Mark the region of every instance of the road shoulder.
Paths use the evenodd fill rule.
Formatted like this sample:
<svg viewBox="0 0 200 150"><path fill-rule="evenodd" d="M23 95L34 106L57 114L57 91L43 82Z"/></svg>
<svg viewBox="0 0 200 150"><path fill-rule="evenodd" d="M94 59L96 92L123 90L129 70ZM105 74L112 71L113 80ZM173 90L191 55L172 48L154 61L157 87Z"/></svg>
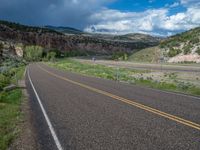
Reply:
<svg viewBox="0 0 200 150"><path fill-rule="evenodd" d="M20 109L20 110L22 114L22 118L18 125L19 133L19 134L12 144L11 145L9 149L12 150L23 150L21 149L28 150L38 150L39 148L36 141L37 138L35 132L36 130L34 126L33 125L33 113L30 106L29 94L28 94L25 83L25 79L20 81L19 82L19 86L22 87L23 97L22 103Z"/></svg>

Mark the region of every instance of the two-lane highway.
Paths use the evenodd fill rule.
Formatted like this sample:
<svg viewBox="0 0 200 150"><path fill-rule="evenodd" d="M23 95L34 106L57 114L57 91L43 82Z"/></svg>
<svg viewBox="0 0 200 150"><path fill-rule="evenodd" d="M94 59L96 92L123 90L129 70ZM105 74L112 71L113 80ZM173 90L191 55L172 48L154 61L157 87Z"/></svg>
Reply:
<svg viewBox="0 0 200 150"><path fill-rule="evenodd" d="M195 150L200 150L200 98L178 94L176 94L140 87L92 77L88 77L69 72L60 71L42 64L31 64L28 69L27 74L27 85L30 96L31 106L35 116L34 125L38 130L38 141L40 149L93 149L139 149L143 150L147 149L158 150L162 149L179 150L184 150L188 149Z"/></svg>

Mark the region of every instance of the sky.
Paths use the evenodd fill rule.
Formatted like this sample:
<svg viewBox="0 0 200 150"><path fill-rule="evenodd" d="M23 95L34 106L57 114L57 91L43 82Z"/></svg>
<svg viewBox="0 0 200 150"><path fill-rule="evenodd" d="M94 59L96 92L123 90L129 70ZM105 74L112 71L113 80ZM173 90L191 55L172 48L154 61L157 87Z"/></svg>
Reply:
<svg viewBox="0 0 200 150"><path fill-rule="evenodd" d="M4 20L21 23L26 25L41 26L48 25L73 27L87 32L114 34L141 33L150 34L156 36L170 36L175 34L181 32L188 30L192 28L200 26L200 0L0 0L0 20Z"/></svg>

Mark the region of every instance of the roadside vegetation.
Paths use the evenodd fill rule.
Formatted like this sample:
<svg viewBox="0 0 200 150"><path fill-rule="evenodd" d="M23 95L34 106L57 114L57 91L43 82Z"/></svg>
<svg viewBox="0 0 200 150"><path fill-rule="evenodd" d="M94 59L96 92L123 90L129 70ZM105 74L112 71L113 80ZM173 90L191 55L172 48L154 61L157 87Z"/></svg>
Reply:
<svg viewBox="0 0 200 150"><path fill-rule="evenodd" d="M126 61L128 60L128 54L123 52L118 52L114 53L111 57L112 60L118 60L123 61L121 60Z"/></svg>
<svg viewBox="0 0 200 150"><path fill-rule="evenodd" d="M19 81L22 77L24 72L25 64L20 60L6 59L0 66L0 149L3 150L9 149L8 148L14 138L17 136L18 132L17 125L19 122L21 117L20 106L22 98L22 93L21 89L15 89L7 91L3 90L4 88L5 87L11 84L16 84L17 86L18 79Z"/></svg>
<svg viewBox="0 0 200 150"><path fill-rule="evenodd" d="M51 62L46 63L50 66L55 67L62 70L66 70L91 76L97 77L114 80L117 80L137 85L140 85L157 89L183 93L187 94L196 95L200 95L200 84L199 86L194 84L192 84L186 81L179 80L177 76L173 75L173 73L171 74L162 73L161 75L157 76L150 71L135 70L131 69L121 68L110 67L102 65L85 63L78 62L74 60L70 59L62 59L53 63ZM199 80L197 75L195 82Z"/></svg>

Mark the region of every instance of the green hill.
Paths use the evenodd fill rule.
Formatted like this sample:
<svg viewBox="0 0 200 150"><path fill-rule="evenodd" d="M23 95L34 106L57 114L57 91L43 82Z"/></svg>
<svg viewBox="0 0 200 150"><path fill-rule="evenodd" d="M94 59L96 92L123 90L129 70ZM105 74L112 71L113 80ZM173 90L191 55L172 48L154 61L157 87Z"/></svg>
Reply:
<svg viewBox="0 0 200 150"><path fill-rule="evenodd" d="M19 31L26 32L30 32L41 33L39 34L44 33L50 33L63 34L61 33L51 29L40 27L32 26L24 25L17 23L7 21L1 20L0 21L0 25L5 27L9 27L10 28L14 30L12 31Z"/></svg>
<svg viewBox="0 0 200 150"><path fill-rule="evenodd" d="M142 62L149 62L154 63L159 62L161 56L161 52L159 48L160 47L155 46L157 47L154 47L146 48L137 52L133 54L129 57L129 61Z"/></svg>
<svg viewBox="0 0 200 150"><path fill-rule="evenodd" d="M129 58L130 61L149 62L159 62L160 58L163 57L165 61L169 61L170 59L175 57L179 56L181 57L176 59L177 62L181 62L180 58L186 57L189 55L200 55L200 27L198 27L188 31L178 34L175 35L165 39L161 40L159 46L143 49L137 52L132 54ZM192 58L189 60L187 60L193 62ZM183 59L184 61L186 60L184 59ZM196 60L193 61L196 62Z"/></svg>
<svg viewBox="0 0 200 150"><path fill-rule="evenodd" d="M45 26L46 29L54 30L58 32L60 32L66 34L81 34L85 33L80 30L73 28L69 27L65 27L59 26L60 27L50 26Z"/></svg>
<svg viewBox="0 0 200 150"><path fill-rule="evenodd" d="M185 54L183 55L192 54L198 53L200 56L200 27L196 27L198 28L195 28L185 32L172 36L165 40L161 41L160 46L161 49L164 53L166 57L173 57L179 54Z"/></svg>

